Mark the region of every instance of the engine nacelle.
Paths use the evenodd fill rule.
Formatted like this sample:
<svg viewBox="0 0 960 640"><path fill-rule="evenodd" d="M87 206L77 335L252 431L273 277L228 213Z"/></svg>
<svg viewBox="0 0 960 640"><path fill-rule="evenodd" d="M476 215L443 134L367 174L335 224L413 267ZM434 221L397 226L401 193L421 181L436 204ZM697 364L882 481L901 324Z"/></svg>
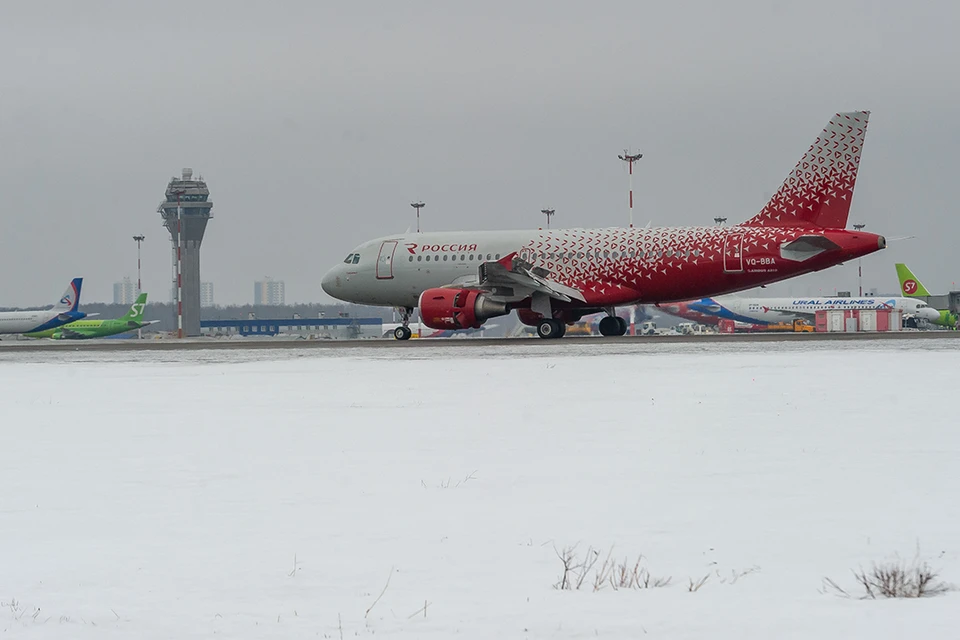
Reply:
<svg viewBox="0 0 960 640"><path fill-rule="evenodd" d="M442 330L480 328L487 319L509 313L506 303L492 300L483 292L477 290L461 289L436 288L424 291L419 298L419 306L422 323L433 329Z"/></svg>

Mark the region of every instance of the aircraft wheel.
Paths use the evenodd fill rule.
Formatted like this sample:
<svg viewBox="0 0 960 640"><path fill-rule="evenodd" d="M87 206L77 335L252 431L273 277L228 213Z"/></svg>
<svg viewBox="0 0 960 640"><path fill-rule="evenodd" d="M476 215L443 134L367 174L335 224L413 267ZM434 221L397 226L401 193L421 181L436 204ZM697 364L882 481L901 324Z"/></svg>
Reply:
<svg viewBox="0 0 960 640"><path fill-rule="evenodd" d="M623 318L618 316L616 319L618 323L618 333L615 335L621 336L625 335L628 329L628 325L627 321Z"/></svg>
<svg viewBox="0 0 960 640"><path fill-rule="evenodd" d="M408 327L400 326L393 331L395 339L400 340L407 340L411 338L412 332Z"/></svg>
<svg viewBox="0 0 960 640"><path fill-rule="evenodd" d="M620 330L621 327L618 321L619 318L614 316L608 316L601 319L599 323L599 330L602 336L614 336L621 335Z"/></svg>
<svg viewBox="0 0 960 640"><path fill-rule="evenodd" d="M552 339L561 337L564 333L562 325L559 321L552 319L542 319L537 326L537 333L540 338L547 339Z"/></svg>

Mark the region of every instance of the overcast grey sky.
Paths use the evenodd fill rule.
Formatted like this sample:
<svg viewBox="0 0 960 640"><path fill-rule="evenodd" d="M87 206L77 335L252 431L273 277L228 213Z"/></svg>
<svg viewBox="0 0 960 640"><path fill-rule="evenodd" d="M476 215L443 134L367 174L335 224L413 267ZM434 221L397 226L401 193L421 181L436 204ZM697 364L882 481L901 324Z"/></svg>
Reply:
<svg viewBox="0 0 960 640"><path fill-rule="evenodd" d="M359 242L415 224L411 201L422 198L425 230L536 228L545 204L556 208L555 226L605 226L626 224L626 172L615 156L626 146L644 151L635 179L637 223L660 225L710 224L717 214L739 222L759 210L836 110L873 110L851 217L890 237L916 235L864 260L864 286L895 290L894 261L907 260L931 291L944 292L960 277L954 251L960 231L955 191L960 141L960 85L957 75L960 5L950 2L546 2L235 2L8 2L0 5L0 181L3 223L0 244L0 305L50 304L74 275L85 276L84 300L111 300L113 281L136 274L135 233L145 233L143 288L162 301L170 290L170 242L155 211L169 178L188 165L207 179L215 206L202 253L202 279L214 282L218 304L250 302L254 280L265 275L285 280L288 301L325 301L319 277ZM771 293L810 294L857 287L853 264L767 289Z"/></svg>

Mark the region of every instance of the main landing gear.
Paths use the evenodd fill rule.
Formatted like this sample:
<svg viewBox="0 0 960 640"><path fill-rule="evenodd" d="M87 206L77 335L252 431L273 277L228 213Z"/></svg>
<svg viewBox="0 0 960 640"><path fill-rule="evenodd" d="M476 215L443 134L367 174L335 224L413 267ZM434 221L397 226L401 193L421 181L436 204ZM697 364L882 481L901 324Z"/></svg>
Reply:
<svg viewBox="0 0 960 640"><path fill-rule="evenodd" d="M554 319L542 319L537 325L537 333L540 338L547 339L557 339L562 337L565 333L566 326L564 322Z"/></svg>
<svg viewBox="0 0 960 640"><path fill-rule="evenodd" d="M396 340L407 340L411 338L412 332L409 327L410 317L414 309L410 308L400 308L402 325L397 327L393 332Z"/></svg>
<svg viewBox="0 0 960 640"><path fill-rule="evenodd" d="M599 330L602 336L622 336L626 334L628 327L626 320L620 317L615 315L608 309L608 316L602 319L599 323Z"/></svg>

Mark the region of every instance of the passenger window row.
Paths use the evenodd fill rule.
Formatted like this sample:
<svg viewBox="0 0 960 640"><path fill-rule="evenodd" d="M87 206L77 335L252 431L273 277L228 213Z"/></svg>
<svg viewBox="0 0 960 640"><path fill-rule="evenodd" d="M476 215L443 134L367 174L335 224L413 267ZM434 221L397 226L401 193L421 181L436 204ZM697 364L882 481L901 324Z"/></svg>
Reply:
<svg viewBox="0 0 960 640"><path fill-rule="evenodd" d="M437 262L441 261L456 261L457 255L450 256L446 255L441 256L437 255L433 256L427 255L426 256L420 255L415 257L418 262L424 261L433 261ZM476 260L480 261L484 260L484 254L463 254L459 256L461 262L472 261ZM488 253L486 256L486 261L499 260L501 256L499 253L495 254ZM412 262L414 261L414 256L409 256L407 261Z"/></svg>

